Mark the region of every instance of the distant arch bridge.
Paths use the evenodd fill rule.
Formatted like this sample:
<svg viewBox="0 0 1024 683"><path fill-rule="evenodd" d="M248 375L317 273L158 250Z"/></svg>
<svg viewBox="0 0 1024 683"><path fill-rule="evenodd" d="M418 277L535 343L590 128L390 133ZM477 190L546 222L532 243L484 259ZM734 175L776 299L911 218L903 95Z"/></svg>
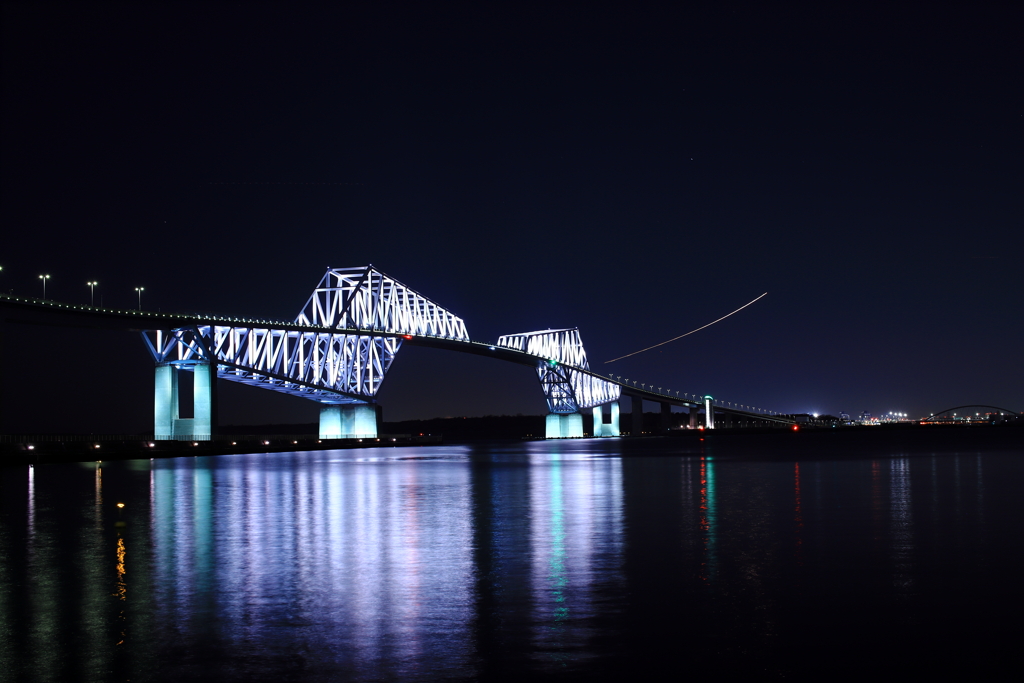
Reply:
<svg viewBox="0 0 1024 683"><path fill-rule="evenodd" d="M956 411L979 408L994 411L999 411L1001 416L1006 415L1020 417L1024 414L1013 410L990 405L980 404L967 404L965 405L957 406L934 413L929 416L925 421L941 420L945 417L952 417ZM992 413L986 413L987 416Z"/></svg>

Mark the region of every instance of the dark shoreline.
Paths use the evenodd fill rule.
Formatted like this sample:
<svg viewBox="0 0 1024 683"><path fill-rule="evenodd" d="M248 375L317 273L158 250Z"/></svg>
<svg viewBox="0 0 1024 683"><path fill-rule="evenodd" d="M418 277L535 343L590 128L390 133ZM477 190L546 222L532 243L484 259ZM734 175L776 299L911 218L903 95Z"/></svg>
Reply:
<svg viewBox="0 0 1024 683"><path fill-rule="evenodd" d="M0 447L0 466L99 461L132 460L219 455L239 453L263 453L370 448L384 446L404 446L435 445L442 442L441 436L383 435L374 439L322 439L307 435L277 435L231 437L227 435L204 441L155 441L145 436L126 436L114 439L84 435L55 435L29 442L19 443L3 443Z"/></svg>
<svg viewBox="0 0 1024 683"><path fill-rule="evenodd" d="M240 453L266 453L369 448L387 446L399 447L488 442L546 441L540 437L497 434L489 438L471 431L460 434L383 434L375 439L322 439L308 434L222 435L206 441L154 441L146 435L103 436L99 435L39 435L32 437L0 437L7 442L0 443L0 466L76 462L127 460L222 455ZM677 430L637 437L627 436L619 437L637 442L671 440L696 447L715 448L720 456L728 457L732 450L748 453L753 444L768 458L802 455L805 459L809 451L824 450L821 457L836 458L853 455L867 445L885 441L895 454L933 450L1021 449L1024 454L1024 427L1017 425L936 425L898 424L867 427L802 427L798 429L748 428L706 430Z"/></svg>

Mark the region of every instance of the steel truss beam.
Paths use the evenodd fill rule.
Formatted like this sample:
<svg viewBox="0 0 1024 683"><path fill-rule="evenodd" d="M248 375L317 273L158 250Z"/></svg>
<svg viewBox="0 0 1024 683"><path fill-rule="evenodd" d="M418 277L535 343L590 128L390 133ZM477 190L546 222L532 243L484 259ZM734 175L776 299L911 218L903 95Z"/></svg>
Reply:
<svg viewBox="0 0 1024 683"><path fill-rule="evenodd" d="M589 370L589 363L577 328L569 328L499 336L498 345L540 356L536 370L551 413L567 414L618 400L621 394L621 388L618 384L600 379L582 370Z"/></svg>
<svg viewBox="0 0 1024 683"><path fill-rule="evenodd" d="M401 337L323 332L305 332L290 330L202 325L166 331L147 331L142 334L156 363L186 366L200 362L216 362L219 378L265 388L326 403L363 403L373 400L402 342Z"/></svg>
<svg viewBox="0 0 1024 683"><path fill-rule="evenodd" d="M327 271L296 320L297 324L335 328L345 328L403 334L431 336L470 341L463 320L399 282L370 266L355 268L335 268Z"/></svg>
<svg viewBox="0 0 1024 683"><path fill-rule="evenodd" d="M156 363L186 366L200 362L216 363L218 377L327 403L371 403L402 344L402 335L423 335L469 342L469 337L462 319L368 265L360 268L329 269L296 320L296 326L315 329L289 329L260 326L200 325L142 332Z"/></svg>

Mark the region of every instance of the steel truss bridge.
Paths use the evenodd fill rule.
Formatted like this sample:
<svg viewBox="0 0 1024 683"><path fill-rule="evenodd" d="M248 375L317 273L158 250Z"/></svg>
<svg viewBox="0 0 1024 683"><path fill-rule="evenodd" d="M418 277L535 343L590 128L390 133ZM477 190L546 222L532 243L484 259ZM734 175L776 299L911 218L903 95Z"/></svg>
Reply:
<svg viewBox="0 0 1024 683"><path fill-rule="evenodd" d="M65 324L138 330L155 362L154 435L156 439L209 439L216 424L216 378L306 398L321 403L320 438L374 438L377 434L376 396L400 348L405 344L473 353L533 368L548 405L547 438L583 437L582 412L594 413L594 436L619 436L620 399L632 398L633 434L642 434L644 400L660 403L663 428L667 428L672 406L689 407L690 427L714 428L717 424L793 424L792 419L770 411L715 400L709 395L683 393L595 373L590 367L578 328L571 328L502 335L494 344L472 341L463 320L431 300L372 266L328 269L295 319L287 321L105 309L31 298L0 295L1 303L16 307L23 317L31 318L33 312L61 313ZM189 371L193 377L194 418L179 418L178 387L180 371ZM610 406L610 422L604 419L603 406ZM8 315L9 321L31 322Z"/></svg>

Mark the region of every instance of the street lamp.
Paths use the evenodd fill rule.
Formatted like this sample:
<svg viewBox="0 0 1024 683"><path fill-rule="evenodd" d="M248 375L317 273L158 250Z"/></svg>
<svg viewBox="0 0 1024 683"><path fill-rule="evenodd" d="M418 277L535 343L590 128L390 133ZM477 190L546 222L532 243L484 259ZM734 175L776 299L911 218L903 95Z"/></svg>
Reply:
<svg viewBox="0 0 1024 683"><path fill-rule="evenodd" d="M88 281L86 285L90 287L91 301L91 306L94 306L94 287L98 285L98 282L94 281Z"/></svg>
<svg viewBox="0 0 1024 683"><path fill-rule="evenodd" d="M46 282L50 277L50 275L39 275L39 279L43 280L42 281L43 291L43 299L47 298L46 297Z"/></svg>
<svg viewBox="0 0 1024 683"><path fill-rule="evenodd" d="M138 310L142 311L141 310L141 295L144 290L144 287L136 287L135 290L138 294Z"/></svg>

